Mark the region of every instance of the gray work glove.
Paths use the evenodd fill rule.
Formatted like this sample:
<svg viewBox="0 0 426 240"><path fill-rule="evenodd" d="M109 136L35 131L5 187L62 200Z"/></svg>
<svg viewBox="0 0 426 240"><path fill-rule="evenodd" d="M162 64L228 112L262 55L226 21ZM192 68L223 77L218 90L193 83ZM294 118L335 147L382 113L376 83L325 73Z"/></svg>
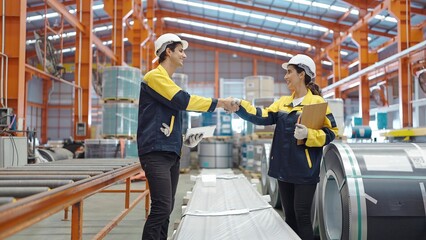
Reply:
<svg viewBox="0 0 426 240"><path fill-rule="evenodd" d="M198 143L202 140L203 136L203 134L201 133L197 134L192 134L187 137L184 141L183 144L188 147L191 148L192 148L198 145Z"/></svg>
<svg viewBox="0 0 426 240"><path fill-rule="evenodd" d="M166 137L169 137L171 133L170 131L170 127L165 123L162 123L162 126L164 127L160 128L160 129L164 134Z"/></svg>
<svg viewBox="0 0 426 240"><path fill-rule="evenodd" d="M307 138L308 134L308 128L305 126L301 124L296 124L296 127L294 133L294 137L299 140L301 140Z"/></svg>

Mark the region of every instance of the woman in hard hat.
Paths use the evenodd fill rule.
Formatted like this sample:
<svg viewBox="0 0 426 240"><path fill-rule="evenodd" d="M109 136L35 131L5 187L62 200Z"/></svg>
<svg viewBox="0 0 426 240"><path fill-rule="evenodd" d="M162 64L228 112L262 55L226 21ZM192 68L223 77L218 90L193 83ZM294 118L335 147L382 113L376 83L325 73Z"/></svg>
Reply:
<svg viewBox="0 0 426 240"><path fill-rule="evenodd" d="M186 57L184 50L188 47L188 42L171 33L167 33L159 37L155 42L155 53L159 61L158 67L148 72L144 77L141 86L139 103L138 126L137 134L138 152L141 165L145 173L150 187L151 207L150 213L145 224L142 237L143 240L152 239L167 239L169 217L173 209L175 197L179 176L179 164L182 144L191 147L195 147L203 137L199 135L194 135L183 140L182 133L182 111L212 112L217 108L223 108L229 111L236 111L239 107L232 104L232 98L223 99L207 98L190 94L180 88L171 78L176 69L183 66L183 62Z"/></svg>
<svg viewBox="0 0 426 240"><path fill-rule="evenodd" d="M338 131L333 115L327 106L322 129L311 129L297 122L304 106L311 104L326 102L321 96L319 87L313 81L316 69L314 61L306 55L298 54L282 65L287 72L284 78L290 91L292 92L292 96L283 96L266 108L253 107L248 101L236 99L235 103L241 107L236 113L242 118L258 125L269 125L276 124L271 150L268 175L278 180L281 202L285 212L285 219L288 225L303 239L313 239L313 233L311 221L311 208L316 186L319 181L319 173L323 147L333 141ZM297 140L303 140L302 144L298 146Z"/></svg>

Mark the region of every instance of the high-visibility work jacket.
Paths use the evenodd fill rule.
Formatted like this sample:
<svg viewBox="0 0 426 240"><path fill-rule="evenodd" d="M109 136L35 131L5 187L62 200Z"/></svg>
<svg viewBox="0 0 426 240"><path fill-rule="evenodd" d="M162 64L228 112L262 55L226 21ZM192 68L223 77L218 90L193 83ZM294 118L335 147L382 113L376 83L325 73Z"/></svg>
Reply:
<svg viewBox="0 0 426 240"><path fill-rule="evenodd" d="M211 98L207 98L190 94L180 88L169 76L166 70L160 65L145 75L141 84L139 103L137 138L138 146L138 155L140 156L149 152L160 151L173 152L180 156L182 144L182 111L213 112L217 105L217 99ZM170 128L170 135L166 136L160 129L163 123L167 124Z"/></svg>
<svg viewBox="0 0 426 240"><path fill-rule="evenodd" d="M290 96L283 96L268 107L264 108L255 107L245 100L241 101L240 109L236 112L240 117L257 125L269 125L276 124L270 154L270 161L268 175L282 181L299 184L314 184L319 182L319 172L323 151L323 147L335 139L338 129L334 118L328 106L322 129L308 129L308 135L304 145L297 145L297 140L294 136L295 124L296 124L304 106L311 104L326 102L321 96L313 95L309 89L307 94L299 105L293 107L292 102L294 98L294 94Z"/></svg>

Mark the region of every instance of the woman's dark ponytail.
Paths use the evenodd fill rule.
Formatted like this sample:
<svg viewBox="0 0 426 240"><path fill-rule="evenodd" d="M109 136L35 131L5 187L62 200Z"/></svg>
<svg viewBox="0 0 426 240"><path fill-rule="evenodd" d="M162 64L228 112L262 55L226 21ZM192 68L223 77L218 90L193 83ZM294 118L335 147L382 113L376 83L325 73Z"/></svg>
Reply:
<svg viewBox="0 0 426 240"><path fill-rule="evenodd" d="M307 88L311 90L312 94L322 96L320 87L312 81L311 77L306 74L306 72L305 73L305 77L304 81ZM305 71L304 69L296 65L292 64L295 68L297 73L301 73L301 72Z"/></svg>
<svg viewBox="0 0 426 240"><path fill-rule="evenodd" d="M314 82L310 81L307 85L306 83L307 88L310 89L313 95L317 95L322 96L320 87L316 84Z"/></svg>

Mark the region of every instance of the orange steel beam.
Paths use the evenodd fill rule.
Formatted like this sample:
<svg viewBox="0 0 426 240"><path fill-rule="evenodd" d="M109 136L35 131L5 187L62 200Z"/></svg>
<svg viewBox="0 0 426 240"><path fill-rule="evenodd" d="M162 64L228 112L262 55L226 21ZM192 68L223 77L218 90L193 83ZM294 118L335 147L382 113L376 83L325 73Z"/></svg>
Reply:
<svg viewBox="0 0 426 240"><path fill-rule="evenodd" d="M235 53L236 53L240 56L250 59L256 59L259 61L269 62L273 63L280 64L284 63L287 60L283 59L286 57L282 57L282 59L278 58L275 56L270 57L262 56L255 54L245 52L236 50L227 49L219 48L212 46L208 46L204 44L192 42L190 42L190 46L192 49L192 47L206 50L211 51L218 51L221 53L226 53L231 55Z"/></svg>
<svg viewBox="0 0 426 240"><path fill-rule="evenodd" d="M27 8L27 12L33 12L44 11L45 7L44 4L41 5ZM72 6L76 4L75 0L70 0L72 1L63 1L60 3L64 6Z"/></svg>
<svg viewBox="0 0 426 240"><path fill-rule="evenodd" d="M3 4L0 4L0 37L1 67L4 67L1 70L3 80L0 84L5 84L1 87L4 93L0 94L3 98L2 101L8 107L12 108L17 116L17 123L18 128L25 128L25 124L24 121L26 113L25 108L26 94L26 86L24 66L25 66L25 57L26 11L26 0L21 1L7 1L5 4L5 9L3 9ZM4 30L2 27L4 24Z"/></svg>
<svg viewBox="0 0 426 240"><path fill-rule="evenodd" d="M396 35L391 34L383 32L373 30L369 29L369 33L373 35L384 37L391 38L395 37Z"/></svg>
<svg viewBox="0 0 426 240"><path fill-rule="evenodd" d="M364 25L352 33L353 40L359 49L358 53L359 57L359 62L358 67L359 71L369 66L368 38L368 24L364 24ZM363 125L368 125L370 118L369 112L370 108L370 84L367 75L363 75L360 82L359 89L359 112L362 119Z"/></svg>
<svg viewBox="0 0 426 240"><path fill-rule="evenodd" d="M202 36L206 37L220 40L230 42L236 42L236 38L230 38L220 37L215 35L211 35L203 33L193 31L189 30L184 30L177 28L167 27L165 28L168 32L183 33L194 35ZM271 48L270 46L266 45L255 44L251 42L243 41L241 41L238 43L250 46L255 47L263 48L277 51L284 52L294 55L298 54L299 52L294 51L280 48Z"/></svg>
<svg viewBox="0 0 426 240"><path fill-rule="evenodd" d="M69 23L75 28L83 32L85 31L85 27L75 16L68 12L67 8L61 3L56 0L45 0L48 5L60 14L64 16L64 17L67 21ZM76 4L77 6L80 4ZM89 30L91 29L86 29Z"/></svg>
<svg viewBox="0 0 426 240"><path fill-rule="evenodd" d="M324 52L322 52L322 56L324 56L327 52L329 50L335 47L336 46L340 46L343 41L351 34L356 30L360 28L363 24L368 23L369 20L378 14L385 9L387 9L389 5L390 0L385 0L385 1L377 5L372 11L368 13L357 22L344 32L341 33L340 36L335 37L333 42L329 45L326 48Z"/></svg>
<svg viewBox="0 0 426 240"><path fill-rule="evenodd" d="M72 86L76 88L78 88L80 87L68 81L58 78L43 71L32 66L28 64L25 64L25 72L36 76L43 79L50 80L52 79Z"/></svg>
<svg viewBox="0 0 426 240"><path fill-rule="evenodd" d="M91 32L93 24L94 23L90 23L90 27L86 26L87 22L86 24L83 19L84 26L74 15L73 15L69 13L66 7L61 3L56 0L46 0L46 1L49 5L50 6L64 16L64 17L67 21L69 23L78 30L82 32L83 33L87 33L92 35L92 40L96 47L101 51L113 61L117 61L117 58L111 50L103 45L101 41ZM81 4L76 4L77 8L79 8ZM84 3L85 1L80 0Z"/></svg>
<svg viewBox="0 0 426 240"><path fill-rule="evenodd" d="M101 25L105 25L106 24L111 23L111 19L109 18L104 18L102 19L98 19L95 21L93 21L93 26ZM74 31L75 29L72 25L68 24L65 21L64 23L63 32L65 33ZM31 31L26 33L28 34L26 35L27 39L27 40L36 38L34 37L34 33L35 32ZM54 42L57 40L51 40Z"/></svg>
<svg viewBox="0 0 426 240"><path fill-rule="evenodd" d="M86 34L76 28L76 44L75 67L74 78L77 83L77 85L81 87L80 89L75 89L74 114L74 129L73 133L75 139L82 140L90 138L91 116L91 95L90 88L91 90L92 67L92 34ZM82 4L77 4L76 17L81 15L82 21L86 23L86 27L92 30L93 16L92 8L93 2L92 0L82 1ZM76 136L77 123L86 123L86 132L84 136Z"/></svg>
<svg viewBox="0 0 426 240"><path fill-rule="evenodd" d="M254 33L261 33L274 36L280 37L286 39L292 39L312 45L316 45L321 47L325 47L328 43L323 41L317 42L319 41L301 37L295 36L290 34L286 34L279 32L266 30L248 26L243 27L238 24L231 23L200 17L174 12L161 10L156 12L158 18L169 17L183 19L187 19L204 23L209 23L213 25L218 25L240 30L243 31L250 31ZM346 50L356 52L357 50L356 48L348 47L342 47Z"/></svg>
<svg viewBox="0 0 426 240"><path fill-rule="evenodd" d="M252 62L252 64L253 68L252 73L254 76L257 75L257 59L253 59Z"/></svg>
<svg viewBox="0 0 426 240"><path fill-rule="evenodd" d="M68 41L62 45L62 47L63 49L70 48L75 46L76 41ZM27 60L29 58L36 57L36 54L35 49L31 49L33 50L27 50L26 52L26 56ZM100 42L112 40L110 36L108 36L106 37L99 38ZM54 45L53 45L55 49L60 49L60 44L58 43L54 43ZM74 56L67 57L69 61L69 58L72 58L71 62L72 61L74 61ZM68 61L63 61L66 62Z"/></svg>
<svg viewBox="0 0 426 240"><path fill-rule="evenodd" d="M341 0L344 2L350 5L359 9L367 9L368 7L368 2L367 0L363 0L353 1Z"/></svg>
<svg viewBox="0 0 426 240"><path fill-rule="evenodd" d="M413 125L412 118L412 104L410 104L412 97L411 73L411 67L408 55L399 59L399 115L400 119L401 127L409 127ZM400 52L410 47L411 22L410 7L410 0L397 0L395 1L391 1L389 8L389 12L395 16L398 20L397 26L399 39L398 42L398 51Z"/></svg>
<svg viewBox="0 0 426 240"><path fill-rule="evenodd" d="M218 4L223 5L231 6L237 8L248 10L248 12L255 11L257 12L271 14L286 18L292 18L298 20L302 20L306 21L323 26L336 32L344 31L344 30L348 29L349 26L342 24L334 22L322 20L321 19L306 17L306 16L294 14L286 12L263 8L246 5L237 3L218 0L206 0L203 2L209 2Z"/></svg>
<svg viewBox="0 0 426 240"><path fill-rule="evenodd" d="M411 7L411 13L422 15L426 15L426 9L422 9L416 8Z"/></svg>
<svg viewBox="0 0 426 240"><path fill-rule="evenodd" d="M80 202L84 199L119 181L129 178L139 172L141 168L139 162L120 168L79 181L56 188L52 190L21 199L13 204L8 204L0 206L0 239L4 239L62 210L70 206ZM149 196L147 193L145 201L149 202Z"/></svg>

